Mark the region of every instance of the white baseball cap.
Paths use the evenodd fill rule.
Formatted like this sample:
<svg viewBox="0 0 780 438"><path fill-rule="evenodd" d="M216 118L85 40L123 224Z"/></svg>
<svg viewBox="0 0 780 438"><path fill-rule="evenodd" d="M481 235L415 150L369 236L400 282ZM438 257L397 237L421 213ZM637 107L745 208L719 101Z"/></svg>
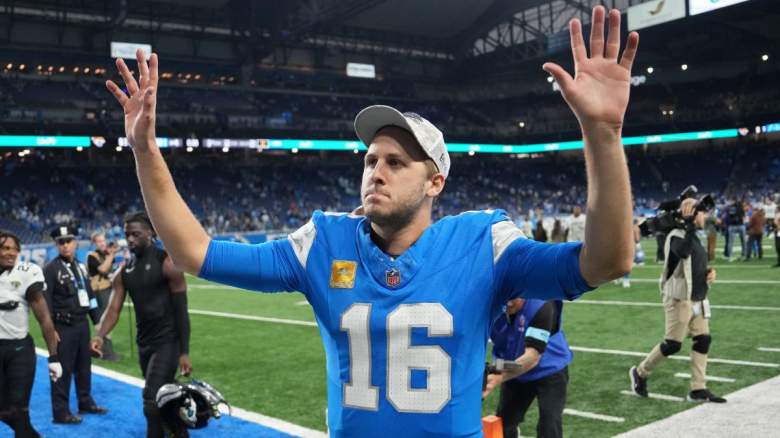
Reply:
<svg viewBox="0 0 780 438"><path fill-rule="evenodd" d="M450 159L444 140L442 132L426 119L415 113L409 112L403 113L392 107L384 105L374 105L365 108L358 113L354 122L355 131L359 139L368 147L376 134L381 128L388 126L395 126L407 130L413 135L428 157L432 159L438 170L447 179L451 164Z"/></svg>

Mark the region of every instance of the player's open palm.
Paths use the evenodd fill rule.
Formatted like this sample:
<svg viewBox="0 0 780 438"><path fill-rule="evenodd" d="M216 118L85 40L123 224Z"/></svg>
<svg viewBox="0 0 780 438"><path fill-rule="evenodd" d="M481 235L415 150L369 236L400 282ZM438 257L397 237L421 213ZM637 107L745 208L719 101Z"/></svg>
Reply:
<svg viewBox="0 0 780 438"><path fill-rule="evenodd" d="M116 63L118 70L124 81L127 90L127 94L116 84L110 80L106 81L106 86L123 108L124 112L126 135L131 146L136 150L147 150L151 147L156 147L155 138L156 96L158 81L158 60L156 54L152 54L148 62L143 51L139 49L136 53L136 58L138 62L139 77L138 82L122 59L118 59Z"/></svg>
<svg viewBox="0 0 780 438"><path fill-rule="evenodd" d="M609 15L609 29L606 41L604 35L606 12L602 6L597 6L593 10L590 40L590 57L588 57L582 33L582 23L576 19L570 21L570 36L575 68L574 78L560 66L553 63L545 63L542 68L552 75L560 87L564 98L575 114L583 127L602 124L612 127L621 128L629 99L631 68L637 52L639 37L635 31L629 34L624 52L620 58L620 11L612 10Z"/></svg>

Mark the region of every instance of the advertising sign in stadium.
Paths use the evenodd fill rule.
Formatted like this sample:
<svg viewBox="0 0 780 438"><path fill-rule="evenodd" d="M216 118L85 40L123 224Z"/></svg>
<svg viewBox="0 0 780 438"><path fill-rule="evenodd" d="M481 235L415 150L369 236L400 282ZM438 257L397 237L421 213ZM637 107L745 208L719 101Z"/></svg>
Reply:
<svg viewBox="0 0 780 438"><path fill-rule="evenodd" d="M111 41L111 57L114 58L135 59L135 55L138 48L143 49L148 58L152 52L152 46L148 44L143 44L123 42L119 42Z"/></svg>
<svg viewBox="0 0 780 438"><path fill-rule="evenodd" d="M82 136L46 136L24 135L0 135L0 147L90 147L90 137Z"/></svg>
<svg viewBox="0 0 780 438"><path fill-rule="evenodd" d="M689 0L689 11L690 15L695 15L708 12L725 7L748 1L749 0Z"/></svg>
<svg viewBox="0 0 780 438"><path fill-rule="evenodd" d="M628 22L628 29L632 31L656 25L685 17L685 0L654 0L652 1L629 7L627 12Z"/></svg>
<svg viewBox="0 0 780 438"><path fill-rule="evenodd" d="M376 78L375 65L371 64L353 63L347 63L346 72L348 77L371 78L371 79Z"/></svg>

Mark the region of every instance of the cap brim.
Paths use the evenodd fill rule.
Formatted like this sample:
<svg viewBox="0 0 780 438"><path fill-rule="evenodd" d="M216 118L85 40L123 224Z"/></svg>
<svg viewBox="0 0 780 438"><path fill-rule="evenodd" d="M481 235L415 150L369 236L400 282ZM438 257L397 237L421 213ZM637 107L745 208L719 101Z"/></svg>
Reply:
<svg viewBox="0 0 780 438"><path fill-rule="evenodd" d="M389 126L395 126L407 130L419 141L416 136L414 131L408 123L403 114L394 108L384 105L375 105L362 109L355 118L354 125L355 131L358 137L366 146L370 145L377 132L384 127Z"/></svg>

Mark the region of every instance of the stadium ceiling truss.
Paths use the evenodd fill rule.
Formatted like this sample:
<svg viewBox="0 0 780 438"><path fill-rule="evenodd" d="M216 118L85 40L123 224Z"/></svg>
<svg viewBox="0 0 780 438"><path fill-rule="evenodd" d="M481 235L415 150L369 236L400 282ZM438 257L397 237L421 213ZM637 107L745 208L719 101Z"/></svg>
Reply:
<svg viewBox="0 0 780 438"><path fill-rule="evenodd" d="M525 9L508 13L488 30L481 34L472 36L472 43L466 52L466 57L476 57L492 53L502 54L507 62L514 63L542 56L569 46L568 23L572 18L579 18L585 27L590 25L592 7L601 4L608 8L617 8L624 11L629 7L650 0L554 0L535 3L528 8L529 2L516 2L521 6L526 6Z"/></svg>

